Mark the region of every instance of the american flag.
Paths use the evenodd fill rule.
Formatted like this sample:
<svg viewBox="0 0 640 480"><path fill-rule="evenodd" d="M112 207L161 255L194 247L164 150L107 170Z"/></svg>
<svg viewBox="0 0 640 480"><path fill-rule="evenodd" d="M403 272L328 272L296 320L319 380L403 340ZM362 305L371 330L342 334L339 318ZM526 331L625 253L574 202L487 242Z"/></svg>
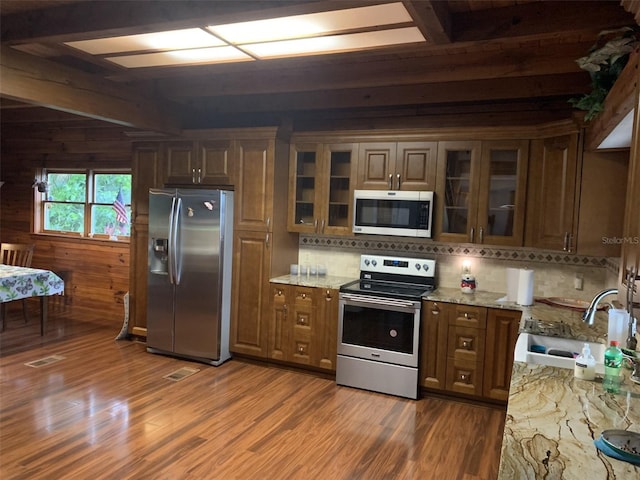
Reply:
<svg viewBox="0 0 640 480"><path fill-rule="evenodd" d="M114 199L113 208L116 214L116 221L120 223L128 223L127 213L124 202L121 188L120 188L115 200Z"/></svg>

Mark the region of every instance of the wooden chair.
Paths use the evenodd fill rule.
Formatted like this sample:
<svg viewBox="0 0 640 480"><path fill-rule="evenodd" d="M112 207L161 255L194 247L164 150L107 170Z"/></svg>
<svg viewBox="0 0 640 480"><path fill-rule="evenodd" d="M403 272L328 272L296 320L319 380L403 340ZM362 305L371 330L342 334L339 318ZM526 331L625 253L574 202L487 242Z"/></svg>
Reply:
<svg viewBox="0 0 640 480"><path fill-rule="evenodd" d="M27 267L31 266L32 259L35 245L33 244L0 243L0 263L8 265ZM4 330L6 314L6 304L9 302L4 302L0 304L1 311L0 316L1 323L0 327L0 331ZM22 299L23 315L26 323L29 319L28 316L26 299Z"/></svg>

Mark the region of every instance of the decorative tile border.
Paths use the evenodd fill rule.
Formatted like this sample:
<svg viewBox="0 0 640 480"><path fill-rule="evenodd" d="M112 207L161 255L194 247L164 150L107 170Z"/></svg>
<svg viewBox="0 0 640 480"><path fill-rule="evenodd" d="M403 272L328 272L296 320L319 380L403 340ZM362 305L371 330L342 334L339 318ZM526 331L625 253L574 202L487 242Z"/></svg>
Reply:
<svg viewBox="0 0 640 480"><path fill-rule="evenodd" d="M518 261L584 266L607 268L617 274L619 260L616 258L598 257L568 254L561 252L527 248L487 246L471 244L460 244L444 243L422 240L413 240L402 237L357 237L319 236L300 234L299 245L305 247L314 247L335 248L357 252L382 252L424 255L447 255L477 257L497 260Z"/></svg>

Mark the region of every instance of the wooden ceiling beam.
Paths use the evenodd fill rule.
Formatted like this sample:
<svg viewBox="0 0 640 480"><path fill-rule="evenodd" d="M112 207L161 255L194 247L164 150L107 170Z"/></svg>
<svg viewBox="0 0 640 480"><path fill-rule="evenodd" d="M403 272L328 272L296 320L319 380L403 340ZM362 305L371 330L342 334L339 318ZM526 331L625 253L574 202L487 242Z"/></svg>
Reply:
<svg viewBox="0 0 640 480"><path fill-rule="evenodd" d="M192 105L193 110L207 111L212 114L271 112L357 108L408 105L434 104L529 99L536 97L574 96L587 90L589 81L582 73L536 77L527 77L513 78L508 81L498 80L478 80L366 88L360 89L339 89L335 90L261 95L223 96L198 99L197 104Z"/></svg>
<svg viewBox="0 0 640 480"><path fill-rule="evenodd" d="M472 78L481 80L500 79L507 81L515 77L577 73L581 73L586 80L589 76L579 69L574 60L584 54L590 43L558 45L556 49L547 49L540 52L537 48L516 47L488 50L477 53L450 55L438 55L389 59L364 62L339 62L317 66L305 63L297 59L266 64L261 68L257 65L243 65L244 71L227 72L224 68L214 68L192 69L192 75L158 79L148 84L162 96L178 99L192 97L251 94L281 93L354 88L380 87L387 85L406 85L468 80Z"/></svg>
<svg viewBox="0 0 640 480"><path fill-rule="evenodd" d="M0 51L0 96L6 98L122 125L167 133L178 134L181 130L178 112L158 103L143 92L46 60L31 56L3 46Z"/></svg>
<svg viewBox="0 0 640 480"><path fill-rule="evenodd" d="M403 3L413 18L416 24L426 38L436 45L451 43L451 16L446 3L447 2L434 0L404 0Z"/></svg>
<svg viewBox="0 0 640 480"><path fill-rule="evenodd" d="M458 13L452 16L452 30L454 34L453 42L474 42L485 41L508 37L515 40L519 37L531 37L562 32L566 34L573 31L601 31L604 24L609 28L627 26L634 22L633 15L626 12L619 2L561 1L553 0L519 4L509 7L480 10Z"/></svg>

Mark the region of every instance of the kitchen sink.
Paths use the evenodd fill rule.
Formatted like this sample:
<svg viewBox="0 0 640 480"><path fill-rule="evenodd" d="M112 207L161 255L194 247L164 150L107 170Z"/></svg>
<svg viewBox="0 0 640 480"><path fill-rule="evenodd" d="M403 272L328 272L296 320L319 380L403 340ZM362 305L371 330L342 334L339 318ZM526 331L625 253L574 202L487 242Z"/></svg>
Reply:
<svg viewBox="0 0 640 480"><path fill-rule="evenodd" d="M589 344L592 354L596 361L596 373L603 373L604 352L606 348L605 344L590 342L568 338L544 336L527 333L521 333L517 339L513 360L535 364L539 364L572 369L575 364L575 357L579 355L585 343Z"/></svg>

